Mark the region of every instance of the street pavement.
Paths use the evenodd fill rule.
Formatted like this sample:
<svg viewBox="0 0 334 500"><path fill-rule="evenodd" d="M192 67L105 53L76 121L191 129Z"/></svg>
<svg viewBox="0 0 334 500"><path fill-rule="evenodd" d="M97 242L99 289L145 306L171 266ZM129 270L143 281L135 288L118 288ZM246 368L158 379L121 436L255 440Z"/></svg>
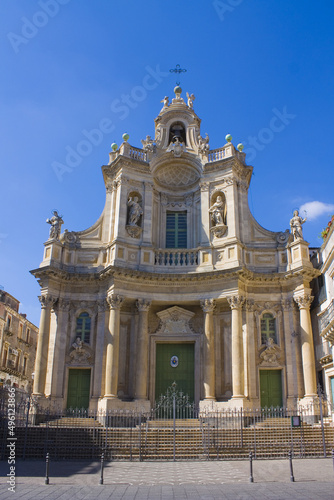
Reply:
<svg viewBox="0 0 334 500"><path fill-rule="evenodd" d="M80 500L131 500L208 500L229 499L284 500L288 499L317 500L334 500L334 480L333 459L319 459L293 459L294 483L290 479L289 460L253 460L253 474L254 482L250 483L250 467L248 461L210 461L168 462L159 461L149 462L106 462L103 473L103 485L99 484L101 473L100 463L96 461L64 461L54 462L50 459L49 472L49 484L45 485L45 461L15 461L15 486L10 490L9 476L10 466L7 461L0 462L1 483L0 488L0 500L14 499L27 500L65 500L69 499Z"/></svg>

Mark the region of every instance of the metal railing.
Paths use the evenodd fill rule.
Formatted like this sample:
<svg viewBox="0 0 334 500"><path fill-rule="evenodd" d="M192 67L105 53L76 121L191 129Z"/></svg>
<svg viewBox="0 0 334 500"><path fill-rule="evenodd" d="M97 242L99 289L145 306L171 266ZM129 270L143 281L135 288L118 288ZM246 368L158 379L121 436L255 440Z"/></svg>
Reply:
<svg viewBox="0 0 334 500"><path fill-rule="evenodd" d="M289 449L296 458L329 456L334 446L334 428L328 417L331 413L331 408L327 401L294 410L281 408L241 409L219 411L201 411L188 401L173 404L173 395L169 401L161 401L151 412L118 411L98 412L85 409L76 409L61 411L41 408L30 399L22 395L21 399L16 401L15 418L15 442L17 458L43 458L48 452L53 459L97 459L104 453L105 460L181 460L248 459L250 450L255 458L282 458L288 456ZM7 402L3 400L0 403L0 459L8 459L8 440L12 436Z"/></svg>

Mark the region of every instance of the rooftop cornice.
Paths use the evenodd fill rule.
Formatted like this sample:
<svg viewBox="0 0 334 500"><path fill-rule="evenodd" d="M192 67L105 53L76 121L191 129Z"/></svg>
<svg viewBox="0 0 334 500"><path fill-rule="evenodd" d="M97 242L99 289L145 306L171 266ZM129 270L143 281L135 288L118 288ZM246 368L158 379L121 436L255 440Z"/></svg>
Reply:
<svg viewBox="0 0 334 500"><path fill-rule="evenodd" d="M285 272L261 273L254 272L244 267L240 267L232 269L203 272L179 273L158 273L142 271L118 267L110 265L106 268L95 272L83 273L61 269L49 266L30 271L37 279L54 278L63 282L102 282L111 278L135 282L176 284L208 281L212 282L230 279L239 280L245 284L265 282L280 285L286 285L298 279L310 281L321 274L319 270L303 267L293 270Z"/></svg>

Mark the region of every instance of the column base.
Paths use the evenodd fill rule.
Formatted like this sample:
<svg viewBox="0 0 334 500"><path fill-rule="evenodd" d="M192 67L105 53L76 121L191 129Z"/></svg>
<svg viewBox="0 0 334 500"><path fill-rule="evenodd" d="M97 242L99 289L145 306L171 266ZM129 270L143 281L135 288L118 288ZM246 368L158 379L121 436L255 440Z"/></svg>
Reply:
<svg viewBox="0 0 334 500"><path fill-rule="evenodd" d="M310 424L317 423L320 418L320 409L319 398L315 393L311 395L306 395L302 398L298 400L298 408L300 412L303 421Z"/></svg>
<svg viewBox="0 0 334 500"><path fill-rule="evenodd" d="M117 411L118 410L125 410L132 411L140 413L145 413L149 412L151 408L150 401L144 399L131 401L123 401L118 398L110 396L105 396L99 400L97 406L98 411L102 413L102 414L109 411L113 410Z"/></svg>
<svg viewBox="0 0 334 500"><path fill-rule="evenodd" d="M199 407L200 411L210 412L224 412L230 410L247 409L251 409L254 407L254 403L249 401L245 396L236 396L227 401L205 400L201 400L199 403Z"/></svg>

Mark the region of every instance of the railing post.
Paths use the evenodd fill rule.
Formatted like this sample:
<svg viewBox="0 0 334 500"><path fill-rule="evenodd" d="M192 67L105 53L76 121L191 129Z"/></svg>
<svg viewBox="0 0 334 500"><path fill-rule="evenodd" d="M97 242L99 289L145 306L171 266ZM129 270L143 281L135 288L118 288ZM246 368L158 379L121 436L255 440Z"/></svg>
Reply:
<svg viewBox="0 0 334 500"><path fill-rule="evenodd" d="M23 454L22 459L25 460L26 448L27 440L27 436L29 419L30 401L30 396L27 403L27 412L26 419L25 434L24 441Z"/></svg>
<svg viewBox="0 0 334 500"><path fill-rule="evenodd" d="M141 442L141 438L142 438L141 434L142 430L141 421L141 411L139 414L139 460L141 463L142 459L142 454L141 447L142 449Z"/></svg>
<svg viewBox="0 0 334 500"><path fill-rule="evenodd" d="M45 484L48 485L49 483L49 453L47 453L46 456L46 467Z"/></svg>
<svg viewBox="0 0 334 500"><path fill-rule="evenodd" d="M334 469L334 449L332 449L332 453L333 467L333 471Z"/></svg>
<svg viewBox="0 0 334 500"><path fill-rule="evenodd" d="M241 448L243 448L243 410L241 407L240 411L241 425Z"/></svg>
<svg viewBox="0 0 334 500"><path fill-rule="evenodd" d="M325 459L326 457L326 446L324 429L323 412L323 408L322 404L323 400L323 396L321 391L321 387L319 383L318 386L318 394L320 409L320 415L321 425L322 435L323 449Z"/></svg>
<svg viewBox="0 0 334 500"><path fill-rule="evenodd" d="M288 454L290 466L290 478L291 482L294 482L295 481L293 471L292 456L292 452L293 451L289 450Z"/></svg>
<svg viewBox="0 0 334 500"><path fill-rule="evenodd" d="M250 469L250 476L249 480L252 484L254 482L253 471L253 462L252 464L253 456L252 451L249 452Z"/></svg>
<svg viewBox="0 0 334 500"><path fill-rule="evenodd" d="M99 484L102 485L103 485L104 481L103 475L104 469L104 453L102 453L101 456L101 464L100 477Z"/></svg>
<svg viewBox="0 0 334 500"><path fill-rule="evenodd" d="M176 408L176 400L175 402L176 396L174 391L173 396L173 460L175 463L175 459L176 435L176 414L175 416Z"/></svg>

